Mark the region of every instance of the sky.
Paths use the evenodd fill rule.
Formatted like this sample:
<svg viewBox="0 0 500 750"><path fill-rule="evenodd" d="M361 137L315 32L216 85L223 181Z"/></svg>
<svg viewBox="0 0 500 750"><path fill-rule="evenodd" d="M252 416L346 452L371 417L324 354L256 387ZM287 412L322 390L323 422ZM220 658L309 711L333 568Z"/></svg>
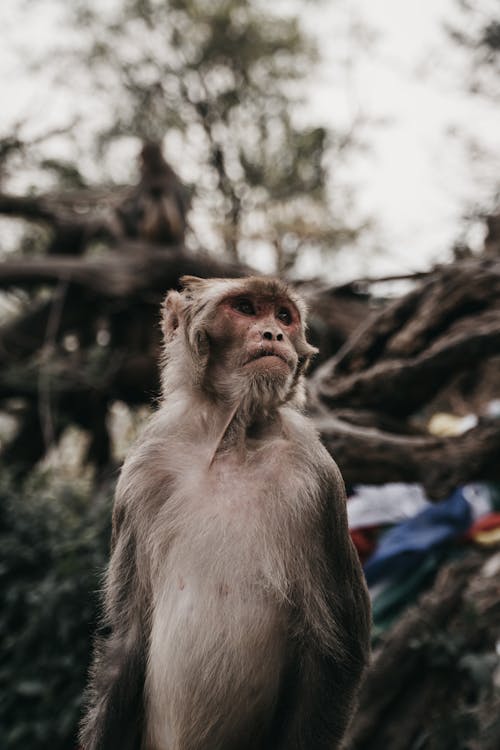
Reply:
<svg viewBox="0 0 500 750"><path fill-rule="evenodd" d="M299 3L306 28L318 39L323 61L310 85L304 119L347 128L356 117L367 123L358 129L365 148L337 170L341 180L354 185L355 203L352 209L354 218L372 217L375 227L363 240L365 254L341 253L335 272L342 280L366 273L378 274L403 273L421 269L450 257L450 249L459 234L463 212L477 205L486 205L494 190L500 167L498 132L499 103L467 94L465 57L448 39L442 23L456 16L457 0L435 0L417 3L406 0L326 0L322 3ZM48 5L7 0L0 4L0 24L6 44L0 44L0 77L2 89L2 110L0 133L4 133L12 121L28 113L37 112L41 123L56 125L63 121L68 104L67 94L46 96L38 77L23 74L19 61L25 51L41 50L58 35L57 15L46 10ZM472 159L463 143L477 139L491 156L484 162ZM310 255L300 270L305 274L314 273L320 260ZM474 226L467 238L476 248L482 243L482 228ZM368 31L366 43L360 43L353 30L360 22ZM339 70L339 56L346 60Z"/></svg>
<svg viewBox="0 0 500 750"><path fill-rule="evenodd" d="M468 58L450 42L443 23L453 21L457 14L457 0L435 0L420 3L407 0L349 0L350 18L342 29L332 7L327 18L321 15L310 24L319 36L326 64L314 98L315 106L313 114L330 118L361 114L374 123L365 128L364 137L369 147L348 167L355 184L361 213L376 217L379 227L376 239L386 251L376 258L376 270L381 273L417 270L447 258L458 233L464 211L487 203L498 184L500 164L499 104L467 93ZM359 20L371 29L372 39L361 52L357 49L343 83L332 92L336 50L334 40L343 40L346 48L349 44L349 29ZM489 154L485 164L471 158L465 146L470 140L479 140ZM467 239L475 249L481 244L484 232L477 224L468 234Z"/></svg>

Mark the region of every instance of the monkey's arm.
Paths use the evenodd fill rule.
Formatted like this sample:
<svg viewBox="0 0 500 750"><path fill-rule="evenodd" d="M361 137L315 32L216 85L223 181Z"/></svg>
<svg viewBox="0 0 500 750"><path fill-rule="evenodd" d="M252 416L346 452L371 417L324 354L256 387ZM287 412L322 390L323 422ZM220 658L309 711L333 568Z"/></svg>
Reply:
<svg viewBox="0 0 500 750"><path fill-rule="evenodd" d="M320 563L313 574L325 596L327 620L313 611L303 613L302 639L298 646L299 659L295 663L295 689L289 702L291 719L283 743L276 743L280 750L335 750L341 747L341 741L352 714L361 677L369 659L371 614L368 594L360 562L348 531L344 485L338 469L334 464L321 479L324 515L318 534L319 542L318 559Z"/></svg>
<svg viewBox="0 0 500 750"><path fill-rule="evenodd" d="M96 639L93 663L88 693L88 707L82 726L80 738L82 750L139 750L141 742L143 709L143 690L145 667L145 653L144 614L147 604L138 579L136 560L136 545L130 524L114 529L114 547L109 566L106 581L103 625Z"/></svg>

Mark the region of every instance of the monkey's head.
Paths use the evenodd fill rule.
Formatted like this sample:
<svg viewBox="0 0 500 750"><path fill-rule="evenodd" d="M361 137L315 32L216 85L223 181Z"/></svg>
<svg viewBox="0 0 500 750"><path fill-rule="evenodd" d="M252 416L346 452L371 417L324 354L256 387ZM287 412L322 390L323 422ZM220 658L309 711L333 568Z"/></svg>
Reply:
<svg viewBox="0 0 500 750"><path fill-rule="evenodd" d="M165 395L179 387L191 385L225 401L234 404L245 398L265 410L286 402L301 403L303 398L303 374L310 360L317 350L307 343L305 335L306 304L287 285L279 280L259 277L236 279L202 279L185 275L181 280L183 292L170 291L164 303L163 326L165 341L165 363L163 381Z"/></svg>

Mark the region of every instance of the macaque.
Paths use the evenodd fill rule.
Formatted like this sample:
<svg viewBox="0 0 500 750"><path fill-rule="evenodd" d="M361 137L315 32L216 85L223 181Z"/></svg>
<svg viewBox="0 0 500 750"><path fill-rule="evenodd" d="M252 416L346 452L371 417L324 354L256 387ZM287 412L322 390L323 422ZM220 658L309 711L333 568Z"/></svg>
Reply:
<svg viewBox="0 0 500 750"><path fill-rule="evenodd" d="M164 158L159 144L155 142L145 142L140 153L140 181L131 194L117 210L118 218L124 233L129 237L142 239L148 242L166 245L179 245L183 244L186 225L186 215L188 208L187 192L174 171Z"/></svg>
<svg viewBox="0 0 500 750"><path fill-rule="evenodd" d="M331 750L340 747L369 651L370 610L362 570L348 533L344 488L339 470L301 410L304 399L304 372L316 350L305 341L305 304L283 281L261 278L204 280L185 275L182 292L170 291L163 309L164 350L161 403L124 464L118 484L113 519L112 554L106 578L103 626L97 640L81 743L83 750Z"/></svg>
<svg viewBox="0 0 500 750"><path fill-rule="evenodd" d="M487 233L484 242L484 251L487 256L498 257L500 254L500 213L492 214L486 217L486 223Z"/></svg>

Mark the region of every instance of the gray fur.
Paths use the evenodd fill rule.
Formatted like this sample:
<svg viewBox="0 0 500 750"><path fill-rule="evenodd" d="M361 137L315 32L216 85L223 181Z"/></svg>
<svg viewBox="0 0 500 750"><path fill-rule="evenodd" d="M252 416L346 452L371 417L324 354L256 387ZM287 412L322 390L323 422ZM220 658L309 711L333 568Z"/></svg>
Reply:
<svg viewBox="0 0 500 750"><path fill-rule="evenodd" d="M343 483L336 466L296 402L305 364L313 352L300 332L296 372L277 383L267 376L248 378L229 372L225 384L206 384L205 376L210 370L210 326L221 298L238 285L244 289L265 287L267 293L284 293L283 283L272 280L199 280L189 277L182 294L170 293L165 310L164 399L123 466L115 500L113 548L105 592L105 623L110 633L98 641L89 694L89 706L81 737L83 750L327 750L337 748L345 731L369 649L369 606L361 569L348 534ZM292 294L291 300L304 316L304 305Z"/></svg>

